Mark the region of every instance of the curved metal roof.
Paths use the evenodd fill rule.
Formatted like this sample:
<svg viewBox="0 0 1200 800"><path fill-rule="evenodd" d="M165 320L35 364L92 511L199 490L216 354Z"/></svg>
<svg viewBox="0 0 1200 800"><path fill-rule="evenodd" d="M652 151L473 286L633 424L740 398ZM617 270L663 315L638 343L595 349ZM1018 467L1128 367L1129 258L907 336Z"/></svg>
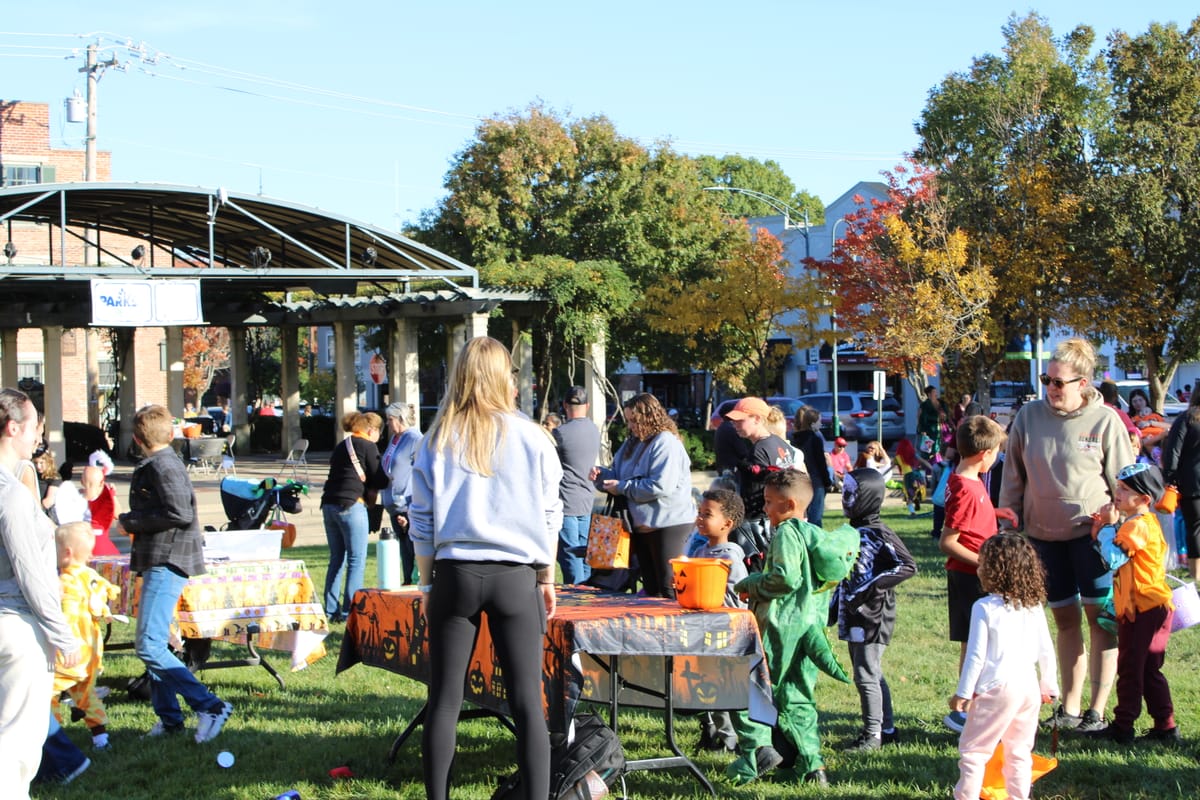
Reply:
<svg viewBox="0 0 1200 800"><path fill-rule="evenodd" d="M16 221L49 226L48 249L32 257L26 253L0 264L0 274L7 307L0 309L0 325L87 325L90 311L89 281L94 278L200 278L206 318L217 324L237 324L265 319L253 310L290 311L262 294L308 288L321 295L354 295L360 282L378 285L391 297L393 310L410 288L449 293L469 305L476 300L494 305L500 298L478 288L477 270L398 233L309 207L260 196L168 184L83 182L27 185L0 189L0 229ZM78 252L85 230L93 243L96 263L68 263L68 252ZM129 241L112 237L130 237L146 244L140 259L125 251ZM508 292L506 300L531 300L533 295Z"/></svg>

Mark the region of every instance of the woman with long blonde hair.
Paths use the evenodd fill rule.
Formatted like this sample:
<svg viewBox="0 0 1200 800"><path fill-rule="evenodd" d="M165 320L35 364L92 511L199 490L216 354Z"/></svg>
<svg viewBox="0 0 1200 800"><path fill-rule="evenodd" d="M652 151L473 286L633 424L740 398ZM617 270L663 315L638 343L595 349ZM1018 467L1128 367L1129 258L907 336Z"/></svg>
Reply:
<svg viewBox="0 0 1200 800"><path fill-rule="evenodd" d="M485 614L503 674L517 741L517 764L530 798L549 795L550 747L542 706L542 654L546 620L555 614L554 562L563 511L558 492L563 470L553 444L537 425L515 412L512 361L507 349L495 339L481 337L469 340L455 361L447 393L413 463L410 533L416 555L423 611L427 621L431 672L422 745L426 795L433 800L449 798L450 771L456 750L456 729L469 661L477 637L481 611Z"/></svg>
<svg viewBox="0 0 1200 800"><path fill-rule="evenodd" d="M696 511L691 494L691 461L678 435L677 427L658 400L652 394L642 393L629 400L623 409L630 434L615 455L611 468L593 468L590 476L599 489L613 495L626 498L633 531L632 543L637 557L643 587L647 596L674 598L673 571L670 560L683 554L685 541L694 526Z"/></svg>

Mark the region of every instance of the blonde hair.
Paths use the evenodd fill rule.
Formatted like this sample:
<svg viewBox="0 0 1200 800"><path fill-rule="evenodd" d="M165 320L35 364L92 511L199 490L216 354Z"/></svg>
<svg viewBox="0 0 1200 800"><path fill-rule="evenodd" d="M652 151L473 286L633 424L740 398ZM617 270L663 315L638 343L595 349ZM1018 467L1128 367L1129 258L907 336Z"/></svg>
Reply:
<svg viewBox="0 0 1200 800"><path fill-rule="evenodd" d="M794 423L797 431L808 431L812 430L820 423L821 415L817 409L808 405L802 405L796 412L794 416Z"/></svg>
<svg viewBox="0 0 1200 800"><path fill-rule="evenodd" d="M56 548L60 565L64 562L66 549L70 547L76 547L82 542L92 543L94 535L90 523L79 521L58 526L55 531L55 538Z"/></svg>
<svg viewBox="0 0 1200 800"><path fill-rule="evenodd" d="M169 444L173 438L174 432L173 419L170 413L163 405L148 405L138 411L134 419L133 432L134 437L143 444L153 447Z"/></svg>
<svg viewBox="0 0 1200 800"><path fill-rule="evenodd" d="M449 447L454 456L464 461L466 466L478 474L490 477L493 473L494 457L503 444L504 426L502 415L515 410L511 355L505 346L496 340L485 336L469 340L454 362L447 392L431 425L427 438L436 452Z"/></svg>
<svg viewBox="0 0 1200 800"><path fill-rule="evenodd" d="M1096 361L1096 353L1092 344L1084 338L1072 338L1059 343L1056 347L1051 360L1069 367L1079 376L1089 380L1094 376Z"/></svg>
<svg viewBox="0 0 1200 800"><path fill-rule="evenodd" d="M373 412L366 412L357 416L352 425L352 433L363 435L367 434L371 430L381 430L383 426L383 420L379 415Z"/></svg>
<svg viewBox="0 0 1200 800"><path fill-rule="evenodd" d="M768 412L765 422L766 427L772 434L782 438L786 438L786 419L782 409L777 406L770 406Z"/></svg>

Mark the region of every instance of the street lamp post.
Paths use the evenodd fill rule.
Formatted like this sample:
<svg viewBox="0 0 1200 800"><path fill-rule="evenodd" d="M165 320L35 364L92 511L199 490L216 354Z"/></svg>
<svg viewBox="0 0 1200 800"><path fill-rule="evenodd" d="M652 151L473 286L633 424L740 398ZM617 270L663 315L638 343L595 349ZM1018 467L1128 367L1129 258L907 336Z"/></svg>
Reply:
<svg viewBox="0 0 1200 800"><path fill-rule="evenodd" d="M754 190L728 186L710 186L704 187L703 191L727 191L746 195L759 200L781 214L783 218L783 231L795 230L800 232L804 237L806 258L812 257L809 239L809 225L807 209L799 212L780 199L770 195ZM791 216L797 214L804 220L802 224L791 223Z"/></svg>
<svg viewBox="0 0 1200 800"><path fill-rule="evenodd" d="M831 358L832 362L832 374L833 434L835 438L839 437L841 428L840 421L838 374L838 366L839 358L838 351L836 307L831 305L830 315L831 319L831 326L833 337ZM833 221L830 231L830 256L836 245L836 228L839 222L848 224L844 218Z"/></svg>

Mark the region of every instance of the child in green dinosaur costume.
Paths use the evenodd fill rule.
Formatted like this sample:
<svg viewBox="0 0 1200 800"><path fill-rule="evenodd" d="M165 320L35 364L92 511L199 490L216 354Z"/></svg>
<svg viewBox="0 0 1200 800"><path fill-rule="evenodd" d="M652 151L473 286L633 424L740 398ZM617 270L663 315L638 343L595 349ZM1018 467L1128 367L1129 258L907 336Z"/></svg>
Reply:
<svg viewBox="0 0 1200 800"><path fill-rule="evenodd" d="M814 692L818 670L848 684L848 677L834 655L825 631L829 598L819 594L844 578L858 557L859 533L847 524L830 533L803 521L804 512L812 498L812 485L807 475L792 469L768 474L764 491L764 510L775 531L761 572L749 575L734 587L747 599L757 618L772 683L775 706L778 711L778 731L796 753L795 765L781 776L826 785L827 777L821 756ZM725 771L733 783L747 783L779 767L783 759L771 745L771 728L755 724L739 729L739 756Z"/></svg>

